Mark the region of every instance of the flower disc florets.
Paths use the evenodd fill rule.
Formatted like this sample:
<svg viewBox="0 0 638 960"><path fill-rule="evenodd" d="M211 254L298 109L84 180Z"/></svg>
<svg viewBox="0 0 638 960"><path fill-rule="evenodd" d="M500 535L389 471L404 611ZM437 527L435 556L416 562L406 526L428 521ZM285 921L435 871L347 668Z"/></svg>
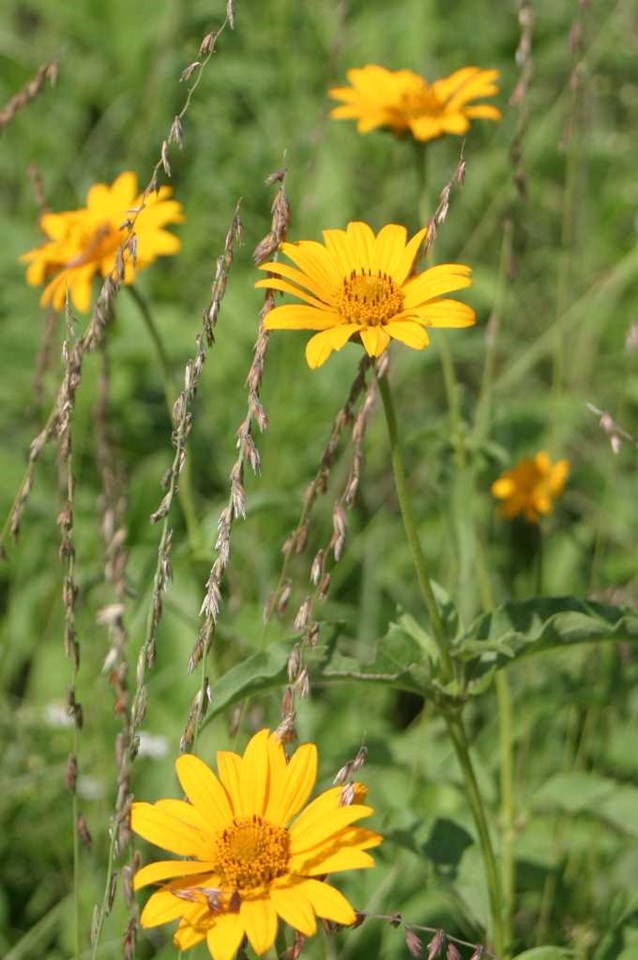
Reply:
<svg viewBox="0 0 638 960"><path fill-rule="evenodd" d="M338 299L339 310L348 322L368 326L375 326L386 323L402 311L403 297L401 291L395 284L392 278L378 272L374 276L371 270L353 270L349 277L344 280L342 291Z"/></svg>
<svg viewBox="0 0 638 960"><path fill-rule="evenodd" d="M287 872L290 846L289 835L285 829L272 825L255 814L252 818L240 819L236 818L231 826L223 831L216 844L214 857L221 880L222 887L240 891L253 890L267 884Z"/></svg>

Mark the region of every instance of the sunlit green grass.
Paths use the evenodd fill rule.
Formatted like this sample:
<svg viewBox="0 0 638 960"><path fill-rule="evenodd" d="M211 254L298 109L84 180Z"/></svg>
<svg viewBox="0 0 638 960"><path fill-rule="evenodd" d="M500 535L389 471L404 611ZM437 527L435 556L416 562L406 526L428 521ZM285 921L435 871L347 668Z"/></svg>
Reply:
<svg viewBox="0 0 638 960"><path fill-rule="evenodd" d="M638 115L634 4L591 2L583 12L583 52L575 101L569 87L574 64L568 41L577 8L543 1L535 4L533 70L522 158L528 197L517 198L509 153L520 117L507 103L518 77L516 9L487 3L461 4L263 0L259 5L238 0L236 30L224 32L185 121L183 152L172 150L173 187L186 212L180 256L149 267L138 284L152 305L178 381L195 344L218 256L239 197L244 231L197 399L188 457L205 546L193 552L174 504L173 582L166 597L155 668L149 675L146 732L165 738L166 756L136 761L133 788L138 799L179 795L172 767L187 713L201 677L186 673L234 451L234 434L247 409L244 385L262 302L250 253L271 225L269 173L285 164L292 215L288 239L313 239L356 218L417 228L419 195L412 149L386 133L357 136L353 124L329 121L326 90L352 67L376 62L437 77L467 63L500 68L502 124L475 123L465 143L466 186L455 191L431 259L471 263L476 281L465 297L479 314L476 328L450 334L470 477L459 474L436 331L426 352L392 351L392 377L422 541L436 580L444 585L467 625L481 612L481 596L470 528L478 517L495 601L522 600L535 592L534 542L527 529L496 518L488 487L504 467L541 448L572 461L568 488L544 527L543 591L636 605L635 445L624 441L617 456L586 403L594 403L635 435L638 389L635 353L625 347L637 293L635 133ZM59 59L60 80L15 118L3 135L0 175L4 212L1 283L0 496L4 520L23 474L30 441L45 419L61 376L59 336L41 410L33 402L31 379L45 321L17 257L38 242L38 210L26 168L37 163L51 210L80 206L90 185L132 168L144 184L186 90L179 73L197 57L200 38L223 19L223 3L104 4L9 0L0 23L0 102L5 102L46 60ZM514 705L517 889L513 953L552 943L597 960L631 960L637 953L638 719L635 654L628 644L578 647L527 659L509 670ZM53 446L43 453L20 533L2 570L2 707L0 952L12 958L61 960L74 954L71 804L62 779L72 733L60 720L71 672L64 654L58 516L62 500ZM487 920L487 897L474 829L453 752L432 706L393 690L317 684L298 709L300 738L319 742L321 788L364 741L370 757L363 771L378 828L387 835L375 870L343 879L342 887L359 908L436 927L478 944ZM330 537L332 505L348 472L348 452L338 458L329 489L312 514L311 551L294 561L290 615L264 629L262 609L280 574L282 543L300 515L302 497L361 356L351 344L317 372L304 365L304 333L272 335L261 396L271 424L258 440L262 476L246 478L248 519L236 525L222 617L207 671L213 682L244 658L293 633L291 616L306 592L311 555ZM113 742L119 726L102 666L109 643L95 613L111 599L103 581L93 427L99 359L87 357L73 422L80 671L77 693L86 713L80 739L80 802L94 841L81 855L82 956L88 956L91 912L102 896L115 782ZM162 496L160 481L172 458L160 368L133 302L122 289L109 338L112 426L127 476L131 685L148 612L160 530L147 521ZM422 619L420 598L400 525L380 407L370 419L359 495L321 619L338 623L349 652L364 661L372 645L404 610ZM467 710L479 781L494 824L498 823L499 759L495 696L491 691ZM402 932L373 919L333 942L308 944L308 956L406 957ZM489 317L495 306L505 223L511 234L486 431L475 429ZM433 205L459 160L461 141L450 137L429 147L428 186ZM277 726L281 688L251 700L247 726ZM203 757L231 744L228 710L208 724L197 743ZM127 912L118 895L98 956L119 957ZM139 957L174 957L168 933L139 934ZM568 215L572 242L561 247ZM576 123L570 147L564 132Z"/></svg>

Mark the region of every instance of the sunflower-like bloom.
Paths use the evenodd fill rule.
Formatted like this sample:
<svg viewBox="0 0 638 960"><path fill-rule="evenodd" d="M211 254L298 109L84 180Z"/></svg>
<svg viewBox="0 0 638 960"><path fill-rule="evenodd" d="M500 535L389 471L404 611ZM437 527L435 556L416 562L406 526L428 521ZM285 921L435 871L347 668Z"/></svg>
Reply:
<svg viewBox="0 0 638 960"><path fill-rule="evenodd" d="M137 178L133 172L124 172L118 176L111 186L101 183L94 184L88 192L86 207L59 213L45 213L40 220L41 229L48 239L41 245L23 254L20 259L28 264L26 279L34 287L46 282L40 303L59 311L64 305L68 289L74 308L85 313L90 307L93 277L99 272L104 278L115 270L117 250L127 236L127 223L134 219L135 257L125 257L124 283L132 283L138 270L147 266L159 256L175 254L180 248L180 240L164 228L167 224L183 222L181 203L170 199L172 188L163 187L147 196L145 201L138 191Z"/></svg>
<svg viewBox="0 0 638 960"><path fill-rule="evenodd" d="M350 86L329 89L329 96L343 104L332 109L330 116L339 119L356 119L358 132L365 133L380 127L388 128L400 137L409 132L417 141L428 141L449 134L463 135L469 128L471 119L477 118L499 120L502 114L494 105L470 102L498 94L498 88L495 82L499 75L497 70L486 70L473 66L464 67L446 77L429 84L418 74L409 70L390 71L376 64L346 71Z"/></svg>
<svg viewBox="0 0 638 960"><path fill-rule="evenodd" d="M267 951L275 940L279 917L306 937L316 933L316 917L347 925L356 921L356 913L342 894L320 879L330 872L371 867L375 863L366 850L381 843L380 835L352 824L374 811L362 803L366 791L361 784L354 785L353 804L342 805L343 787L328 789L303 809L316 780L317 750L313 743L300 746L288 761L277 735L263 729L250 740L243 756L224 751L217 752L217 775L195 755L182 755L176 762L177 775L189 802L167 799L154 803L133 803L131 821L133 830L149 841L187 859L158 861L141 868L134 877L135 889L172 878L150 897L142 911L141 925L148 928L179 919L174 941L181 951L205 940L213 960L231 960L246 937L257 956Z"/></svg>
<svg viewBox="0 0 638 960"><path fill-rule="evenodd" d="M423 349L430 343L426 327L464 327L475 323L475 312L465 304L441 295L470 286L471 268L460 264L441 264L413 276L414 265L428 228L423 229L407 242L407 230L402 226L388 223L376 236L366 223L354 221L344 230L323 230L324 244L313 241L281 244L281 250L295 265L297 269L279 261L262 264L260 268L276 275L256 282L256 286L293 294L306 303L279 305L267 314L264 323L265 329L310 329L320 331L306 344L306 359L311 368L321 367L332 351L340 349L357 334L370 357L380 356L393 338L415 349Z"/></svg>
<svg viewBox="0 0 638 960"><path fill-rule="evenodd" d="M514 467L504 472L491 486L491 491L494 497L502 501L498 508L500 515L509 518L522 514L529 523L537 523L541 517L550 513L552 509L552 502L563 490L569 471L569 461L565 459L559 460L553 465L546 451L540 451L532 458L526 457L517 462Z"/></svg>

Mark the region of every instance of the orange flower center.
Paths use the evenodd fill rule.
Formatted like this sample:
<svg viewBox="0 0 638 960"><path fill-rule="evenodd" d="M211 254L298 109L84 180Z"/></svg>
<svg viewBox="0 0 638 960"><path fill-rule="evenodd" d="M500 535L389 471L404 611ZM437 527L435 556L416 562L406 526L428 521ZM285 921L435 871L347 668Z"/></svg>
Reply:
<svg viewBox="0 0 638 960"><path fill-rule="evenodd" d="M337 302L338 310L348 323L354 323L363 326L377 326L388 322L403 309L403 296L401 290L389 276L384 273L361 270L351 272L349 277L345 278Z"/></svg>
<svg viewBox="0 0 638 960"><path fill-rule="evenodd" d="M423 83L423 85L417 89L407 90L401 93L398 107L395 108L398 115L404 118L415 119L424 116L429 116L438 115L443 112L444 105L435 95L432 90L427 84Z"/></svg>
<svg viewBox="0 0 638 960"><path fill-rule="evenodd" d="M81 266L88 263L98 262L115 253L125 234L123 230L115 229L109 222L104 222L89 230L83 229L77 238L77 245L80 249L79 253L65 264L67 268Z"/></svg>
<svg viewBox="0 0 638 960"><path fill-rule="evenodd" d="M285 829L272 825L255 814L250 818L242 819L236 818L230 827L224 830L217 840L214 858L216 862L216 872L221 877L221 888L239 891L252 889L265 885L287 872L289 856L289 835Z"/></svg>

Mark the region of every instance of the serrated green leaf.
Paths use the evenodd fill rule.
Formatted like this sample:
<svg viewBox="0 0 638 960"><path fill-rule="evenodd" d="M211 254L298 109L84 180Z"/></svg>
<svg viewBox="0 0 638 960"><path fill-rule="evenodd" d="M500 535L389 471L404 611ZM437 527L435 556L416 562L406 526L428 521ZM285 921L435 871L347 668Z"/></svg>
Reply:
<svg viewBox="0 0 638 960"><path fill-rule="evenodd" d="M465 664L466 677L472 682L489 671L502 668L522 656L576 644L607 641L638 641L638 613L630 608L586 601L573 597L539 597L522 602L505 604L478 618L459 638L452 648L453 657Z"/></svg>

